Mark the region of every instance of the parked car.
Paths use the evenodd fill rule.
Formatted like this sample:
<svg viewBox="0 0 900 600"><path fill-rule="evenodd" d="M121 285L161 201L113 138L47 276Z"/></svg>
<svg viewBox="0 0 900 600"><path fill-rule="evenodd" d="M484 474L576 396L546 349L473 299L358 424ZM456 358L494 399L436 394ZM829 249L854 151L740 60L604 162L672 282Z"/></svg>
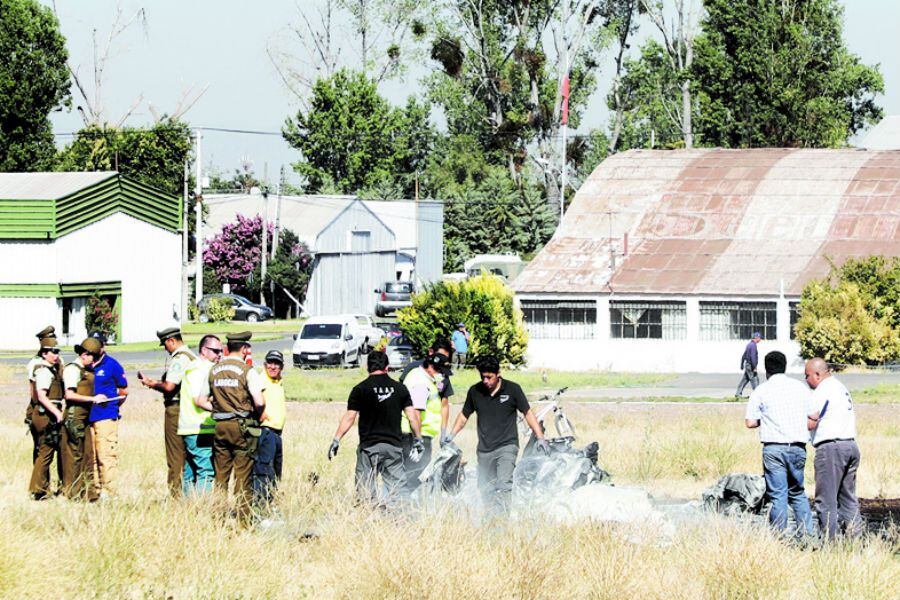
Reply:
<svg viewBox="0 0 900 600"><path fill-rule="evenodd" d="M384 331L386 336L389 340L395 337L402 335L402 331L398 322L392 321L394 322L380 323L379 326Z"/></svg>
<svg viewBox="0 0 900 600"><path fill-rule="evenodd" d="M330 316L320 316L311 318L304 323L299 333L294 335L294 342L292 350L294 365L299 367L324 365L343 366L358 364L363 339L359 335L351 315L334 315Z"/></svg>
<svg viewBox="0 0 900 600"><path fill-rule="evenodd" d="M256 322L274 318L274 313L271 308L251 302L246 298L240 295L234 294L215 294L205 295L198 304L199 312L198 320L202 323L208 322L209 318L206 312L207 307L211 299L230 299L235 310L234 320L244 320L250 322Z"/></svg>
<svg viewBox="0 0 900 600"><path fill-rule="evenodd" d="M375 307L375 315L378 317L383 317L390 313L394 312L398 309L410 306L412 303L412 295L414 292L414 286L412 282L397 281L395 282L385 282L381 288L375 289L375 293L379 295Z"/></svg>
<svg viewBox="0 0 900 600"><path fill-rule="evenodd" d="M391 338L388 343L386 351L389 361L389 367L392 369L401 369L407 366L413 359L414 350L412 345L406 337L407 336L401 335Z"/></svg>
<svg viewBox="0 0 900 600"><path fill-rule="evenodd" d="M371 316L360 314L349 315L351 319L351 325L355 328L356 332L362 339L361 352L367 353L378 344L381 340L386 335L384 331L375 324Z"/></svg>

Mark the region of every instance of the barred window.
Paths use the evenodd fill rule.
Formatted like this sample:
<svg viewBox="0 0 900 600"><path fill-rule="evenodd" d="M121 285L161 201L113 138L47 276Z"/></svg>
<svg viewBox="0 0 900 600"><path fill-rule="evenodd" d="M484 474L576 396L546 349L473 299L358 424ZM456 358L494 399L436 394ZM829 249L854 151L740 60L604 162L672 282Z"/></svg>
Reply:
<svg viewBox="0 0 900 600"><path fill-rule="evenodd" d="M772 340L776 339L776 302L722 302L700 301L700 339L706 341L745 340L750 339L753 332L760 332L763 339Z"/></svg>
<svg viewBox="0 0 900 600"><path fill-rule="evenodd" d="M796 325L799 319L799 304L801 303L794 301L796 302L789 302L790 324L790 339L793 340L796 338L795 333Z"/></svg>
<svg viewBox="0 0 900 600"><path fill-rule="evenodd" d="M521 299L520 304L527 329L531 337L538 339L594 339L597 319L596 302L592 300L531 300Z"/></svg>
<svg viewBox="0 0 900 600"><path fill-rule="evenodd" d="M652 302L610 301L610 334L612 338L645 339L661 339L665 340L684 339L686 335L686 303L676 301Z"/></svg>

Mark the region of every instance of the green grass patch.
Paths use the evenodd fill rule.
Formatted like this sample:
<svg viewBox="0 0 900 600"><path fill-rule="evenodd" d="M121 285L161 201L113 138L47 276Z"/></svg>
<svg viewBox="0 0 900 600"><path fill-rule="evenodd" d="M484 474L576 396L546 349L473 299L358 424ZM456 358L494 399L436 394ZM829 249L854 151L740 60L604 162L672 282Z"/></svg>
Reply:
<svg viewBox="0 0 900 600"><path fill-rule="evenodd" d="M196 334L201 335L209 333L216 334L223 334L250 331L254 333L298 333L301 325L307 319L275 319L254 323L249 323L245 321L238 321L207 323L190 322L182 324L182 333L187 334Z"/></svg>
<svg viewBox="0 0 900 600"><path fill-rule="evenodd" d="M869 388L854 392L852 392L852 397L855 402L874 404L889 404L900 403L900 384L896 383L882 383Z"/></svg>
<svg viewBox="0 0 900 600"><path fill-rule="evenodd" d="M503 376L520 384L529 396L553 391L563 387L569 387L569 392L579 389L652 386L671 378L666 375L648 374L596 373L542 371L506 371ZM363 368L302 370L290 367L285 374L285 388L288 399L298 401L345 401L352 387L367 376ZM466 369L454 374L452 381L456 392L455 398L458 402L463 400L467 389L478 381L478 373L473 369ZM400 375L396 372L391 374L396 378Z"/></svg>

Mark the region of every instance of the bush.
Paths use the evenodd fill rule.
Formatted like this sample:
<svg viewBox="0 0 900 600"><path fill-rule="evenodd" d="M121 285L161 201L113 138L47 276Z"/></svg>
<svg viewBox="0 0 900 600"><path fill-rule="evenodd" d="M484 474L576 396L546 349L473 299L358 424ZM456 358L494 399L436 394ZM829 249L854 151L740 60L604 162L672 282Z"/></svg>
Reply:
<svg viewBox="0 0 900 600"><path fill-rule="evenodd" d="M116 313L112 302L107 298L96 293L88 298L87 302L85 323L88 333L96 331L102 332L108 339L112 338L116 331L118 323L118 316Z"/></svg>
<svg viewBox="0 0 900 600"><path fill-rule="evenodd" d="M521 312L514 307L512 291L500 278L492 275L482 275L459 282L439 282L414 295L411 306L398 311L398 322L417 352L424 353L433 342L440 337L448 338L459 322L465 323L472 336L469 352L473 357L490 354L494 355L504 364L519 365L524 362L527 345L527 336Z"/></svg>
<svg viewBox="0 0 900 600"><path fill-rule="evenodd" d="M235 309L231 300L224 298L211 298L208 302L205 313L209 322L231 321L235 315Z"/></svg>

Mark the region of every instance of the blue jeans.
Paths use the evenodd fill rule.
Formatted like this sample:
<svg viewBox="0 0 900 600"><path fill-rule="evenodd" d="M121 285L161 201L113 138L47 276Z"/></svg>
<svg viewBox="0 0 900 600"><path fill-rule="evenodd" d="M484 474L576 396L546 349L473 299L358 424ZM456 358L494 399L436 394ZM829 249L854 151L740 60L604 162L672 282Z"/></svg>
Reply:
<svg viewBox="0 0 900 600"><path fill-rule="evenodd" d="M194 493L203 493L211 491L213 487L215 474L212 460L213 440L213 434L201 434L197 435L184 435L185 453L184 472L182 486L184 495L188 496Z"/></svg>
<svg viewBox="0 0 900 600"><path fill-rule="evenodd" d="M267 427L262 427L254 462L251 480L254 497L257 502L270 503L273 498L273 493L281 476L282 466L282 441L281 432Z"/></svg>
<svg viewBox="0 0 900 600"><path fill-rule="evenodd" d="M804 487L804 470L806 459L805 447L776 444L777 445L764 445L762 454L767 496L771 504L769 519L772 526L779 531L784 531L788 522L788 504L793 509L798 529L807 534L813 534L812 515Z"/></svg>

